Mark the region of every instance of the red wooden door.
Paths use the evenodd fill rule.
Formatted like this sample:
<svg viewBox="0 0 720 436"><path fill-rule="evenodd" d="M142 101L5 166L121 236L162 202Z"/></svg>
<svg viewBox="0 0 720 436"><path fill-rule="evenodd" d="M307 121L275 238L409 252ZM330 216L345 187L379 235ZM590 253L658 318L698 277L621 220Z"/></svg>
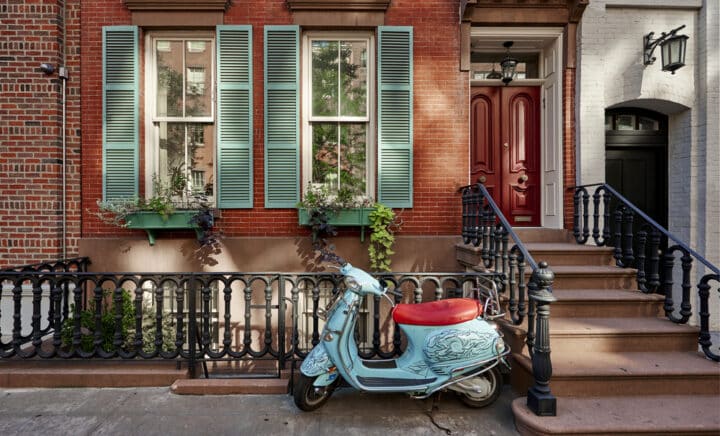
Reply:
<svg viewBox="0 0 720 436"><path fill-rule="evenodd" d="M540 220L540 87L477 87L472 89L471 108L471 181L484 183L510 223L515 226L540 226Z"/></svg>

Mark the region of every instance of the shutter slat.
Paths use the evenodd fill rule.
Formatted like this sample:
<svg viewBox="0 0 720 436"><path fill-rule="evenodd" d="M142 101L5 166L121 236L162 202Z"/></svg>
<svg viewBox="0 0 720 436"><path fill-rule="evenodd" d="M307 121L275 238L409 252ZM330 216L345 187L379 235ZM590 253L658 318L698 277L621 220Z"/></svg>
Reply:
<svg viewBox="0 0 720 436"><path fill-rule="evenodd" d="M412 207L413 187L413 90L412 81L413 71L412 28L404 27L381 26L378 30L379 36L378 97L378 130L379 134L378 175L378 201L390 207Z"/></svg>
<svg viewBox="0 0 720 436"><path fill-rule="evenodd" d="M299 34L299 26L265 26L265 59L264 72L265 94L265 208L284 208L295 207L299 200Z"/></svg>
<svg viewBox="0 0 720 436"><path fill-rule="evenodd" d="M134 26L111 26L103 28L103 200L137 197L138 193L139 139L139 90L139 76L138 29Z"/></svg>
<svg viewBox="0 0 720 436"><path fill-rule="evenodd" d="M218 105L218 208L253 208L252 160L253 128L252 117L252 26L222 25L217 27Z"/></svg>

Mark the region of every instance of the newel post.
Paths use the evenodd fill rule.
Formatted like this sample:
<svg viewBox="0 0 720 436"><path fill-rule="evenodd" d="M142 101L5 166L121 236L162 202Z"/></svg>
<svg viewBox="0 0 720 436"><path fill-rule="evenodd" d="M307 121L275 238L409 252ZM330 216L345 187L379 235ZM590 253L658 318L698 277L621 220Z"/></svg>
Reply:
<svg viewBox="0 0 720 436"><path fill-rule="evenodd" d="M549 326L550 304L556 300L549 288L553 285L554 275L546 262L540 262L538 268L532 274L533 289L529 291L529 298L534 302L537 314L535 331L536 335L532 351L532 366L535 383L528 391L527 400L527 407L538 416L556 416L556 399L550 390L549 384L552 373L552 366L550 356Z"/></svg>

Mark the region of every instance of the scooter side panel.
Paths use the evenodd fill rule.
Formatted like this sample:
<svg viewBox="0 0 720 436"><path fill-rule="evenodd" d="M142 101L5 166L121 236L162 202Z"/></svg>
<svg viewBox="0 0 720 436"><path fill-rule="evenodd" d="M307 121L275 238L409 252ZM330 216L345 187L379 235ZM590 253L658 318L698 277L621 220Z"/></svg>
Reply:
<svg viewBox="0 0 720 436"><path fill-rule="evenodd" d="M334 366L323 343L321 342L316 345L304 360L300 368L301 372L308 377L314 377L328 372L331 367Z"/></svg>

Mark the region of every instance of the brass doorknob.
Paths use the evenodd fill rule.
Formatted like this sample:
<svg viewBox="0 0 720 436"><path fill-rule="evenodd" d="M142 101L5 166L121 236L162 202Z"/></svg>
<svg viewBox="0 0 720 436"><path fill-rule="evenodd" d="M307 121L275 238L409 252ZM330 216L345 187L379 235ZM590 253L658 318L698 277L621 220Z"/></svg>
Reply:
<svg viewBox="0 0 720 436"><path fill-rule="evenodd" d="M504 142L503 145L504 148L507 149L509 148L509 144L508 142Z"/></svg>
<svg viewBox="0 0 720 436"><path fill-rule="evenodd" d="M528 180L528 176L526 175L522 175L519 177L519 181L522 183L526 182Z"/></svg>
<svg viewBox="0 0 720 436"><path fill-rule="evenodd" d="M485 176L480 176L478 180L481 183L485 183L487 179L486 178Z"/></svg>

